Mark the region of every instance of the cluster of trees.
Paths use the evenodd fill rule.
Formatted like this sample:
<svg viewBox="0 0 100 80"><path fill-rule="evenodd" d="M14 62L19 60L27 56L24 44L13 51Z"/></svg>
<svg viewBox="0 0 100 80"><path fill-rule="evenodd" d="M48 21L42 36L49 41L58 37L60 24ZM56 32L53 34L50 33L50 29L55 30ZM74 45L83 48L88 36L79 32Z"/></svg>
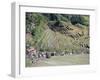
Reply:
<svg viewBox="0 0 100 80"><path fill-rule="evenodd" d="M72 17L70 19L72 24L77 24L77 23L87 26L89 26L89 16L85 16L77 15L72 15Z"/></svg>
<svg viewBox="0 0 100 80"><path fill-rule="evenodd" d="M89 26L89 16L87 15L80 15L68 14L69 15L63 14L43 14L43 16L46 16L49 22L50 21L60 21L58 22L63 21L69 22L68 21L72 23L73 24L77 24L77 23L87 26Z"/></svg>
<svg viewBox="0 0 100 80"><path fill-rule="evenodd" d="M56 24L56 22L59 23L62 21L69 22L70 22L74 25L77 24L81 24L87 26L89 26L89 15L76 15L72 14L74 15L70 14L66 15L68 14L57 14L43 13L35 13L27 12L26 15L26 31L29 32L30 31L31 33L33 29L33 33L34 31L33 27L34 29L35 25L37 28L37 26L41 26L42 24L47 22L48 23L51 21L55 22Z"/></svg>

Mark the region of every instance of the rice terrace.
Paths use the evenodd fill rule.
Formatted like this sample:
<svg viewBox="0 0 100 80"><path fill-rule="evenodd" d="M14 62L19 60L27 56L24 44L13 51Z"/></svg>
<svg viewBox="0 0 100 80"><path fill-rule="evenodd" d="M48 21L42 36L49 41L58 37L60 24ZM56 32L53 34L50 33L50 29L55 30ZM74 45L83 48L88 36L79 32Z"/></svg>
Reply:
<svg viewBox="0 0 100 80"><path fill-rule="evenodd" d="M90 49L89 40L90 40L89 33L89 15L85 15L69 14L65 14L47 13L40 13L30 12L26 12L25 16L26 16L26 36L26 43L25 64L26 67L33 67L50 66L54 66L71 65L78 65L89 64L90 52L89 53Z"/></svg>

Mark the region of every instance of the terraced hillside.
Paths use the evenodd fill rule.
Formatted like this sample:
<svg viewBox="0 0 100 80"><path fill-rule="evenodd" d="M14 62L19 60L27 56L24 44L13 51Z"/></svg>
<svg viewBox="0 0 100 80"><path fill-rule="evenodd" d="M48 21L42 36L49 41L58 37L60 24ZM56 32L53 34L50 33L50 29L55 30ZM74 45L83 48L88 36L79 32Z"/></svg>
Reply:
<svg viewBox="0 0 100 80"><path fill-rule="evenodd" d="M27 17L25 18L28 18L27 21L27 27L26 29L27 33L26 33L28 36L26 36L27 40L27 45L37 48L39 50L48 50L52 51L56 50L57 51L61 50L64 51L62 50L69 52L73 52L71 51L78 53L82 52L87 53L89 53L89 26L81 24L77 22L77 23L73 25L70 20L68 21L69 20L65 17L61 17L65 19L65 22L63 19L59 20L59 16L63 16L61 15L55 14L50 14L53 15L54 16L54 20L51 19L49 20L47 16L47 15L51 15L49 14L33 13L27 13ZM88 18L88 16L81 16L84 18ZM57 17L58 17L58 20L55 20ZM28 19L30 19L30 23L28 23L29 20ZM28 37L29 35L31 37ZM31 20L30 18L31 16Z"/></svg>
<svg viewBox="0 0 100 80"><path fill-rule="evenodd" d="M89 42L89 16L87 15L80 15L64 14L58 14L42 13L35 13L27 12L26 15L26 50L32 47L32 48L36 49L37 53L42 52L56 52L56 54L62 53L63 52L67 54L71 53L74 54L89 54L89 47L90 49ZM27 55L27 50L26 53Z"/></svg>

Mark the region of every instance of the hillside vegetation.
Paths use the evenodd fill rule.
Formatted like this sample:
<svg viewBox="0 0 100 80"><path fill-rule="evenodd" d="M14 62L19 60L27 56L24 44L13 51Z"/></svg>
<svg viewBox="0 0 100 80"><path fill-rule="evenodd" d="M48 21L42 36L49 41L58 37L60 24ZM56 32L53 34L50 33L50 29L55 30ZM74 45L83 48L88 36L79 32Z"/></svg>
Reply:
<svg viewBox="0 0 100 80"><path fill-rule="evenodd" d="M80 15L64 14L59 14L43 13L35 13L27 12L26 15L26 48L33 47L39 51L53 51L51 52L55 51L58 52L65 51L67 53L80 54L82 53L89 54L89 46L90 48L89 43L89 16L87 15Z"/></svg>

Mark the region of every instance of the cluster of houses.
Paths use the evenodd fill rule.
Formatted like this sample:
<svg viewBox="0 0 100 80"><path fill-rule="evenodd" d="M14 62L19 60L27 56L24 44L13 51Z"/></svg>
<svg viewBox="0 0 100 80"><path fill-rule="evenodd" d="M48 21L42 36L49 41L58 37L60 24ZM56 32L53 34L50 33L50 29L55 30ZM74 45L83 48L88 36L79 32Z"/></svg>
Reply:
<svg viewBox="0 0 100 80"><path fill-rule="evenodd" d="M59 52L53 52L43 51L45 52L41 51L37 51L35 48L31 47L31 48L26 49L26 55L30 60L31 58L32 63L36 63L37 61L47 59L52 57L53 56L59 56L57 55L63 56L67 54L69 54L64 52L57 53ZM69 53L70 55L73 53Z"/></svg>

